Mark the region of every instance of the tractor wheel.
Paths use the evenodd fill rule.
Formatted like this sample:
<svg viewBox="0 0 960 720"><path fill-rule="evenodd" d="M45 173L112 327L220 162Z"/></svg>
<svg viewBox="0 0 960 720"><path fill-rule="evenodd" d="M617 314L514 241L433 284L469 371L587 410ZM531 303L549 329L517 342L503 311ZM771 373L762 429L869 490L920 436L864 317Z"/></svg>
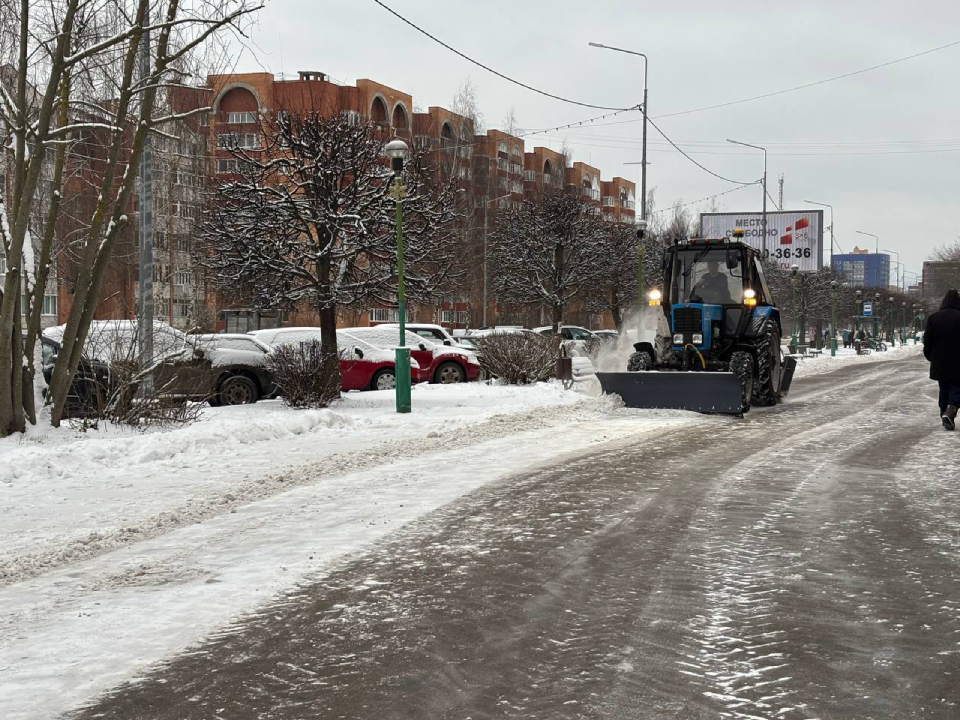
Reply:
<svg viewBox="0 0 960 720"><path fill-rule="evenodd" d="M752 354L747 351L736 351L732 353L729 366L731 372L737 375L740 382L741 390L741 413L746 413L750 408L754 384L754 362Z"/></svg>
<svg viewBox="0 0 960 720"><path fill-rule="evenodd" d="M649 369L653 363L652 359L649 353L645 351L637 351L632 354L629 359L627 365L627 370L631 372L644 371Z"/></svg>
<svg viewBox="0 0 960 720"><path fill-rule="evenodd" d="M760 340L757 346L757 373L753 389L752 404L758 406L772 406L777 403L781 374L781 364L780 339L775 330L770 330Z"/></svg>

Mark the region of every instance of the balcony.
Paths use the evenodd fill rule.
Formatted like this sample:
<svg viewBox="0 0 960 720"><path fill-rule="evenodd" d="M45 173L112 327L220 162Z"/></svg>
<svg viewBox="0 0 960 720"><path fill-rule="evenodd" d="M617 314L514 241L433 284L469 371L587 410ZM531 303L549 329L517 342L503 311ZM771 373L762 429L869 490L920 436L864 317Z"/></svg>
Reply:
<svg viewBox="0 0 960 720"><path fill-rule="evenodd" d="M539 174L534 171L530 170L526 170L523 172L524 182L537 182Z"/></svg>
<svg viewBox="0 0 960 720"><path fill-rule="evenodd" d="M636 204L634 200L629 200L621 202L621 206L625 209L633 211Z"/></svg>
<svg viewBox="0 0 960 720"><path fill-rule="evenodd" d="M498 158L497 164L499 170L506 171L509 169L509 161L504 158Z"/></svg>
<svg viewBox="0 0 960 720"><path fill-rule="evenodd" d="M523 169L521 164L517 163L510 163L510 172L514 174L519 175L523 173Z"/></svg>
<svg viewBox="0 0 960 720"><path fill-rule="evenodd" d="M604 196L602 200L602 205L605 207L613 207L615 204L615 197L611 196Z"/></svg>

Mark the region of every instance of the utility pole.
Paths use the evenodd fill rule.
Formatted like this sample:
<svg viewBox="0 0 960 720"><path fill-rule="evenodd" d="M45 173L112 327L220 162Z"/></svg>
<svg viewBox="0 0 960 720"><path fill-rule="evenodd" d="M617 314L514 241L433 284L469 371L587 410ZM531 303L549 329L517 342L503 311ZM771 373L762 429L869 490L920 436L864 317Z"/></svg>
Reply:
<svg viewBox="0 0 960 720"><path fill-rule="evenodd" d="M153 245L154 235L152 211L153 198L152 179L153 159L150 132L144 138L140 168L139 229L140 252L139 257L138 290L139 297L138 314L140 365L142 371L153 362L154 315L153 262ZM141 39L139 65L141 82L145 83L151 72L150 30L144 28ZM153 377L146 373L140 387L141 397L150 397L153 393ZM148 8L144 23L148 29L150 21Z"/></svg>
<svg viewBox="0 0 960 720"><path fill-rule="evenodd" d="M762 250L763 257L766 258L771 255L767 246L768 241L767 228L767 198L768 194L767 187L767 152L766 148L730 139L727 139L727 142L755 149L760 150L764 153L764 166L762 184L763 197L761 226L763 239Z"/></svg>
<svg viewBox="0 0 960 720"><path fill-rule="evenodd" d="M782 211L784 207L784 175L785 174L781 173L779 179L779 206Z"/></svg>

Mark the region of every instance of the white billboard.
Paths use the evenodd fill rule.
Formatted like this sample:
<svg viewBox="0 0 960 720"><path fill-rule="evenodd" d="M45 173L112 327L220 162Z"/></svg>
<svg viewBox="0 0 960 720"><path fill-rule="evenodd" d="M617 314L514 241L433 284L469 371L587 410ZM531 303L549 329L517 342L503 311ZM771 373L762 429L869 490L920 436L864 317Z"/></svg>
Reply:
<svg viewBox="0 0 960 720"><path fill-rule="evenodd" d="M773 211L766 214L766 236L763 232L763 212L737 213L701 213L700 218L700 236L706 238L731 238L735 229L743 229L743 241L760 251L763 257L774 261L787 268L795 264L804 272L814 272L822 268L823 244L823 210L811 210L807 211Z"/></svg>

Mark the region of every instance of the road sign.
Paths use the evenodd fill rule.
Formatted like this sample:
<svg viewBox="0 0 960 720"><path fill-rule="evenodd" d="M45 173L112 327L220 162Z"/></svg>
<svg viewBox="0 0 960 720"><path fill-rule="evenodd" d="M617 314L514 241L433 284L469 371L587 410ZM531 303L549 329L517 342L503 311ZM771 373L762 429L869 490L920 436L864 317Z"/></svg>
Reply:
<svg viewBox="0 0 960 720"><path fill-rule="evenodd" d="M873 316L873 303L869 302L865 302L863 305L863 316Z"/></svg>

